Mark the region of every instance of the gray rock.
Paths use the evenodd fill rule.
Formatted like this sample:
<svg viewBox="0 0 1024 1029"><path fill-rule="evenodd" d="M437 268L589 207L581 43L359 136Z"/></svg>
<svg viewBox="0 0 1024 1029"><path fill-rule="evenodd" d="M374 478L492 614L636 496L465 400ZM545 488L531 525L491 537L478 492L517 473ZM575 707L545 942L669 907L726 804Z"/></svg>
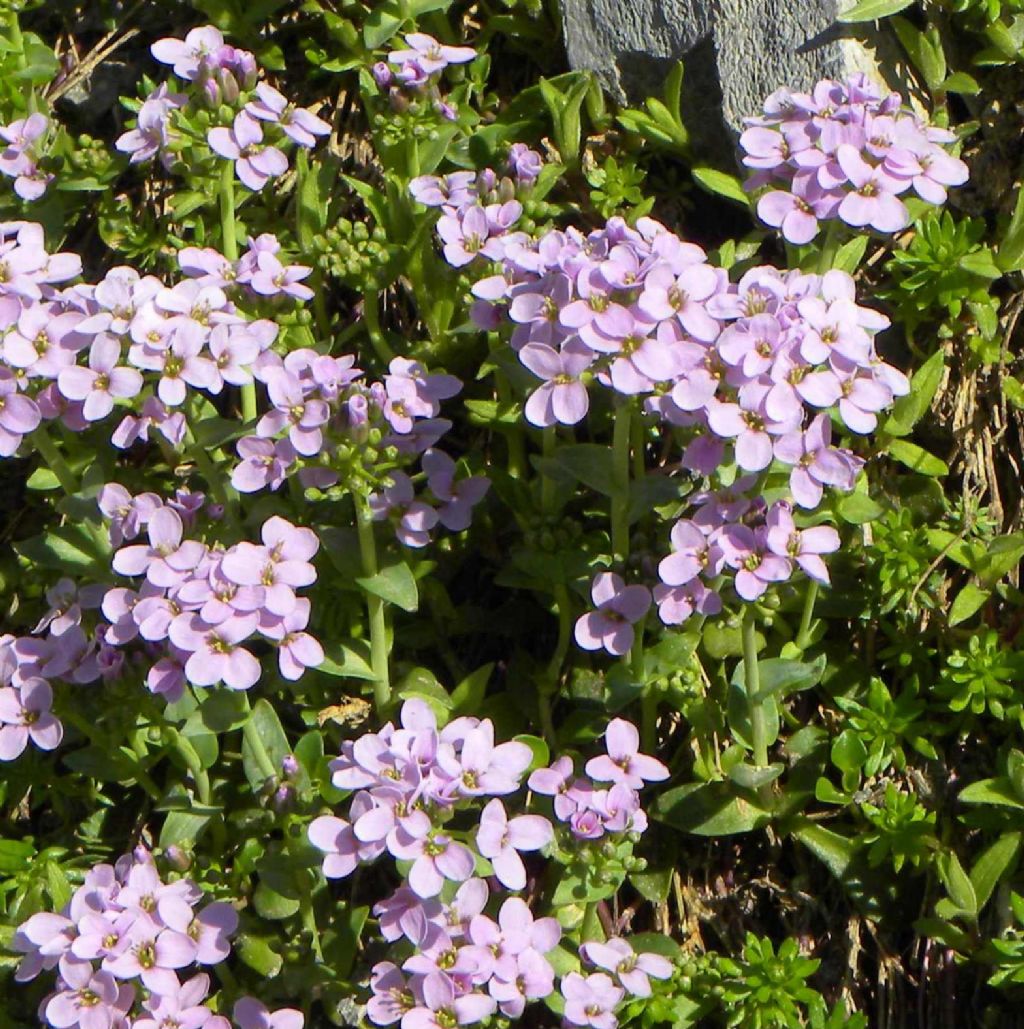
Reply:
<svg viewBox="0 0 1024 1029"><path fill-rule="evenodd" d="M852 6L852 0L561 0L565 41L571 66L594 71L603 85L618 101L640 102L645 96L660 95L666 72L678 58L685 63L683 94L684 116L698 150L719 158L732 153L736 133L744 117L759 112L764 98L781 85L805 90L823 77L839 77L856 70L877 71L870 49L842 36L843 27L836 22L838 14Z"/></svg>

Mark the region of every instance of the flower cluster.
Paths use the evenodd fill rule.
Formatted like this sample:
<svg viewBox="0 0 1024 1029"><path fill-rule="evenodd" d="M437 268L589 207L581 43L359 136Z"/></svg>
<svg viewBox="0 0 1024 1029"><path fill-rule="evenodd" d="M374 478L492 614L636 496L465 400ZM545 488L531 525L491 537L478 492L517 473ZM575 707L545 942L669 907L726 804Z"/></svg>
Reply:
<svg viewBox="0 0 1024 1029"><path fill-rule="evenodd" d="M546 956L557 946L563 932L556 918L536 918L521 897L497 898L501 890L524 890L529 877L521 855L555 846L555 830L547 818L536 814L509 814L503 800L518 791L533 758L531 747L519 741L496 743L491 720L463 716L441 726L427 702L410 698L402 708L400 722L343 744L342 754L331 762L333 784L354 792L346 819L327 814L312 821L308 837L326 855L322 867L327 878L343 878L386 852L409 865L404 884L374 907L385 941L402 942L412 953L402 962L384 961L373 967L367 1016L376 1024L428 1029L479 1022L497 1011L510 1018L520 1018L527 1003L553 994L557 974ZM588 761L586 778L574 778L572 758L565 757L529 775L530 790L553 798L555 819L568 827L568 838L583 846L607 834L641 833L647 824L636 791L647 781L665 779L669 772L655 759L639 754L636 728L617 719L607 729L608 754ZM586 944L580 955L601 970L586 977L575 971L561 980L570 1025L595 1025L587 1013L594 996L600 996L606 1029L616 1025L613 1010L628 992L643 996L651 992L646 976L669 977L671 963L654 955L634 955L627 942L613 939L606 944ZM446 828L457 811L475 808L486 798L476 828L467 833Z"/></svg>
<svg viewBox="0 0 1024 1029"><path fill-rule="evenodd" d="M418 361L394 357L382 381L365 383L352 355L333 357L298 348L283 359L272 353L266 355L254 374L266 385L270 408L257 423L255 435L243 437L236 446L240 460L232 475L232 485L245 494L267 488L276 490L295 469L303 486L324 490L338 483L340 466L357 459L381 486L368 497L373 520L391 520L400 541L411 547L425 546L438 523L455 532L469 527L473 508L486 494L490 482L483 476L458 478L455 462L435 446L453 423L439 417L441 401L457 394L462 384L454 376L429 373ZM421 459L427 487L417 498L411 477L399 465Z"/></svg>
<svg viewBox="0 0 1024 1029"><path fill-rule="evenodd" d="M311 603L294 592L317 580L311 560L319 548L319 539L312 530L295 526L276 515L263 523L260 544L241 542L225 549L188 538L187 531L194 524L197 507L184 513L150 493L133 497L119 484L107 484L100 493L99 505L110 520L111 542L118 548L112 559L113 571L130 578L145 577L137 590L115 586L104 594L101 609L109 624L98 635L108 647L122 647L138 638L152 649L163 644L164 652L148 671L147 688L173 702L182 695L186 681L200 687L222 683L233 689L250 689L263 673L259 659L243 645L257 635L276 646L281 675L293 681L324 660L322 646L307 632ZM147 543L130 543L145 530Z"/></svg>
<svg viewBox="0 0 1024 1029"><path fill-rule="evenodd" d="M13 188L17 196L26 201L33 201L42 197L54 176L38 166L42 155L41 148L49 126L48 117L37 112L0 127L0 138L6 144L0 154L0 174L14 180Z"/></svg>
<svg viewBox="0 0 1024 1029"><path fill-rule="evenodd" d="M452 105L441 97L438 86L441 75L448 66L469 63L476 57L476 51L470 47L445 45L426 33L414 32L404 36L406 48L389 53L386 61L377 62L372 69L373 78L381 90L388 90L392 107L402 108L410 97L429 96L436 111L446 120L455 120L456 113Z"/></svg>
<svg viewBox="0 0 1024 1029"><path fill-rule="evenodd" d="M793 244L805 244L817 236L821 222L838 219L858 229L867 226L888 234L906 227L912 219L900 196L911 190L925 202L939 206L946 201L946 188L967 182L967 165L943 148L957 140L953 132L928 124L903 105L899 93L884 94L861 73L844 82L822 80L809 95L782 88L766 99L762 116L745 119L747 127L740 138L744 164L755 171L745 186L750 191L768 187L757 203L758 215Z"/></svg>
<svg viewBox="0 0 1024 1029"><path fill-rule="evenodd" d="M90 870L62 913L35 913L17 929L12 946L24 955L14 975L18 982L30 981L44 971L58 970L55 989L40 1005L41 1018L54 1029L128 1029L158 1029L184 1014L196 1029L229 1029L228 1021L203 1004L209 992L210 978L203 972L182 983L178 974L195 965L214 966L230 955L230 938L238 926L238 916L230 904L216 901L199 907L204 894L190 879L163 882L148 851L140 847L113 865L101 864Z"/></svg>
<svg viewBox="0 0 1024 1029"><path fill-rule="evenodd" d="M212 902L200 907L204 893L188 878L164 883L149 852L139 846L132 854L122 856L115 865L101 864L92 868L61 914L43 912L33 915L18 928L13 941L14 950L24 955L14 975L19 983L35 979L41 972L57 971L56 987L40 1004L40 1018L53 1029L201 1029L231 1029L231 1022L210 1005L211 980L204 971L183 980L180 976L195 965L213 967L229 958L231 937L238 927L238 916L230 903ZM258 999L241 997L232 1012L236 1029L302 1029L304 1018L295 1008L270 1013Z"/></svg>
<svg viewBox="0 0 1024 1029"><path fill-rule="evenodd" d="M153 44L150 51L159 62L171 66L185 93L171 93L165 83L147 97L139 109L136 127L118 138L116 148L130 155L131 163L140 163L158 156L170 168L181 138L188 130L184 117L193 108L208 108L218 113L225 107L234 112L229 123L209 128L205 141L214 153L233 162L237 178L252 191L260 191L270 180L287 172L289 160L281 147L288 143L311 149L319 137L330 133L330 125L311 111L297 107L266 81L259 81L259 69L253 54L226 44L219 30L209 25L191 30L184 39L164 38Z"/></svg>
<svg viewBox="0 0 1024 1029"><path fill-rule="evenodd" d="M473 312L480 326L512 322L511 345L526 368L544 382L525 401L526 420L541 427L582 422L590 409L589 387L595 383L627 398L640 397L646 414L662 421L682 441L681 467L711 479L734 467L745 473L778 472L787 475L792 502L809 511L820 505L825 487L851 491L863 462L849 450L831 444L832 418L854 435L874 431L879 414L910 389L907 376L878 357L873 337L890 323L882 313L857 305L853 277L837 269L820 275L755 266L736 283L708 263L705 252L649 218L641 218L634 229L618 218L586 236L573 229L549 231L535 241L519 233L502 236L500 252L476 251L501 263L499 273L479 279L472 289L482 303ZM771 525L790 516L787 504L776 505L769 520L756 495L764 483L746 478L739 490L753 493L736 514L725 514L702 493L693 498L697 512L675 534L703 556L709 581L725 572L741 579L736 592L746 601L764 593L746 573L756 566L758 583L788 578L801 546L827 545L812 534L802 542L768 543ZM593 583L594 610L577 622L576 639L583 648L623 655L633 644L634 629L651 604L645 587L627 586L613 573L602 573ZM671 559L658 594L661 617L674 624L692 612L717 613L721 599L693 576L684 580ZM796 562L815 569L815 578L828 580L818 563ZM713 547L703 554L692 532Z"/></svg>
<svg viewBox="0 0 1024 1029"><path fill-rule="evenodd" d="M45 422L57 420L76 433L126 407L131 409L114 429L110 441L124 449L158 431L175 448L184 442L188 425L183 411L191 389L213 395L254 382L253 368L275 362L270 350L279 328L271 319L246 317L231 296L254 306L308 300L313 294L301 281L311 272L307 267L282 263L277 238L267 234L252 240L238 261L230 262L211 249L183 248L178 258L186 279L171 286L126 266L113 267L99 282L57 287L81 274L81 260L72 253L47 254L41 227L33 222L0 223L0 456L13 456L25 437Z"/></svg>

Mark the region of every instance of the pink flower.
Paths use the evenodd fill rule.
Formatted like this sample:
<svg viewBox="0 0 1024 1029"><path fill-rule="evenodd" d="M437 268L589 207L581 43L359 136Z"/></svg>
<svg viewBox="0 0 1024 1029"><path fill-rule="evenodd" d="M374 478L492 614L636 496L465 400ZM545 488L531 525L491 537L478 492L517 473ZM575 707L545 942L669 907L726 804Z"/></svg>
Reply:
<svg viewBox="0 0 1024 1029"><path fill-rule="evenodd" d="M287 157L276 147L263 145L263 130L259 122L243 110L235 116L232 128L218 127L211 129L208 136L209 146L219 155L235 162L236 173L243 184L255 191L261 190L271 178L276 177L287 171L288 165Z"/></svg>
<svg viewBox="0 0 1024 1029"><path fill-rule="evenodd" d="M631 994L638 997L650 997L652 992L648 976L660 979L670 978L673 972L672 962L662 956L651 953L636 954L627 940L612 936L605 943L587 942L580 947L581 955L592 964L614 974L623 987Z"/></svg>
<svg viewBox="0 0 1024 1029"><path fill-rule="evenodd" d="M146 575L148 581L157 587L168 588L181 584L207 554L205 545L197 541L183 539L183 525L180 515L170 507L160 507L148 518L147 533L150 541L149 545L135 545L121 548L114 556L112 564L115 571L126 576Z"/></svg>
<svg viewBox="0 0 1024 1029"><path fill-rule="evenodd" d="M63 728L59 720L51 713L52 691L48 681L34 676L23 680L19 687L10 686L0 687L0 761L14 760L26 749L29 739L42 750L53 750L59 745L63 737Z"/></svg>
<svg viewBox="0 0 1024 1029"><path fill-rule="evenodd" d="M595 577L592 587L592 599L598 609L582 616L577 620L575 628L575 639L580 646L588 650L605 649L609 654L620 656L628 652L634 643L633 625L644 617L651 604L651 593L645 586L637 585L626 586L619 575L609 572L602 572Z"/></svg>
<svg viewBox="0 0 1024 1029"><path fill-rule="evenodd" d="M204 622L198 614L176 618L171 624L169 634L171 641L183 650L192 652L185 665L185 675L196 686L211 686L221 682L233 689L244 690L251 688L258 680L262 671L259 661L240 644L251 636L256 627L256 615L235 616L213 627Z"/></svg>
<svg viewBox="0 0 1024 1029"><path fill-rule="evenodd" d="M247 113L258 119L278 123L286 134L299 145L310 148L316 144L316 136L329 135L331 126L310 111L292 106L281 93L266 83L260 83L254 88L258 99L247 104L245 109Z"/></svg>
<svg viewBox="0 0 1024 1029"><path fill-rule="evenodd" d="M120 344L114 337L104 334L97 337L90 348L87 368L76 365L62 369L58 377L58 386L67 399L84 401L83 414L88 421L95 421L106 417L113 409L115 399L127 399L135 396L141 391L143 383L142 375L136 369L116 366L121 354Z"/></svg>
<svg viewBox="0 0 1024 1029"><path fill-rule="evenodd" d="M594 1029L615 1029L618 1023L613 1011L624 997L624 990L615 984L609 976L603 973L596 973L585 977L578 972L570 972L561 979L561 991L566 1003L564 1017L569 1024L580 1027L590 1026Z"/></svg>
<svg viewBox="0 0 1024 1029"><path fill-rule="evenodd" d="M239 1029L303 1029L304 1017L301 1011L291 1008L281 1008L271 1013L264 1004L252 997L243 997L235 1003L232 1014L233 1019Z"/></svg>
<svg viewBox="0 0 1024 1029"><path fill-rule="evenodd" d="M441 71L449 65L470 62L476 57L476 51L469 47L454 47L441 44L432 36L419 32L407 34L404 38L409 49L391 52L388 56L389 63L399 65L414 63L428 75Z"/></svg>
<svg viewBox="0 0 1024 1029"><path fill-rule="evenodd" d="M422 982L422 995L417 1005L406 1012L401 1018L401 1029L451 1029L455 1026L479 1022L493 1014L496 1009L496 1002L489 996L473 992L457 994L452 981L447 975L439 972L427 975Z"/></svg>
<svg viewBox="0 0 1024 1029"><path fill-rule="evenodd" d="M665 765L656 759L639 753L639 732L630 722L617 718L610 722L605 733L607 755L590 759L585 766L586 771L595 781L620 783L638 790L647 782L663 781L668 778L669 772Z"/></svg>
<svg viewBox="0 0 1024 1029"><path fill-rule="evenodd" d="M540 815L523 815L509 819L501 800L493 799L484 807L476 837L476 842L481 855L490 859L496 875L501 883L511 890L522 890L526 884L526 870L518 852L539 850L552 841L553 835L552 825Z"/></svg>

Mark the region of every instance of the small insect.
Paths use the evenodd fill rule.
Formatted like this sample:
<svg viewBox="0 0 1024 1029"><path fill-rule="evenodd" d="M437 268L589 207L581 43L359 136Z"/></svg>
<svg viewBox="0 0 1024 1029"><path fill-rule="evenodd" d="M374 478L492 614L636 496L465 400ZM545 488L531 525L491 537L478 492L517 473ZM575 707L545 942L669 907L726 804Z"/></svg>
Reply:
<svg viewBox="0 0 1024 1029"><path fill-rule="evenodd" d="M328 721L350 728L356 728L367 722L372 711L372 705L367 701L360 698L347 697L341 703L329 706L319 711L317 715L318 725L322 727Z"/></svg>

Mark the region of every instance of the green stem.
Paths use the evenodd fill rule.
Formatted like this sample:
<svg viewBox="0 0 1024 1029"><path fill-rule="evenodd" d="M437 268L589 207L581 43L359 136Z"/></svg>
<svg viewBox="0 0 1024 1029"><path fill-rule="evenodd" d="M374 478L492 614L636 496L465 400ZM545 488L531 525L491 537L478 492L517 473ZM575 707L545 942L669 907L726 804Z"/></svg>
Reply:
<svg viewBox="0 0 1024 1029"><path fill-rule="evenodd" d="M554 480L543 470L541 476L541 512L547 516L553 512L554 502ZM557 443L556 426L550 426L542 430L542 451L544 459L549 459L553 457Z"/></svg>
<svg viewBox="0 0 1024 1029"><path fill-rule="evenodd" d="M767 722L763 702L759 695L760 691L760 683L756 634L756 620L753 605L748 604L744 612L742 634L745 682L751 729L751 740L755 766L766 767L768 763Z"/></svg>
<svg viewBox="0 0 1024 1029"><path fill-rule="evenodd" d="M235 172L234 163L226 160L222 168L219 192L223 255L229 260L233 261L237 260L239 255L235 214L235 201L234 184Z"/></svg>
<svg viewBox="0 0 1024 1029"><path fill-rule="evenodd" d="M561 670L571 641L572 623L570 598L565 584L560 582L554 585L554 597L559 619L558 636L555 651L538 688L538 707L542 733L546 741L553 746L556 740L556 732L551 709L551 699L558 691Z"/></svg>
<svg viewBox="0 0 1024 1029"><path fill-rule="evenodd" d="M817 270L819 275L823 275L833 268L839 245L839 221L836 219L829 222L824 242L819 257Z"/></svg>
<svg viewBox="0 0 1024 1029"><path fill-rule="evenodd" d="M819 582L815 579L811 579L805 596L805 601L796 641L796 645L802 650L806 649L809 642L809 637L815 604L819 589Z"/></svg>
<svg viewBox="0 0 1024 1029"><path fill-rule="evenodd" d="M521 479L525 476L527 465L524 434L521 421L517 421L514 425L510 426L504 434L508 450L508 468L510 477L514 479ZM495 374L495 384L499 403L503 405L510 404L512 399L511 387L503 371L497 370ZM489 341L493 352L496 346L497 334L489 334Z"/></svg>
<svg viewBox="0 0 1024 1029"><path fill-rule="evenodd" d="M254 720L250 717L243 725L243 736L249 747L263 775L265 780L278 778L279 770L275 766L269 755L261 738Z"/></svg>
<svg viewBox="0 0 1024 1029"><path fill-rule="evenodd" d="M363 319L366 324L371 343L379 359L386 365L396 356L386 340L381 329L379 314L379 292L373 288L364 292Z"/></svg>
<svg viewBox="0 0 1024 1029"><path fill-rule="evenodd" d="M49 435L45 425L40 425L29 437L49 468L57 478L64 492L69 496L75 495L79 489L79 483L54 442Z"/></svg>
<svg viewBox="0 0 1024 1029"><path fill-rule="evenodd" d="M191 409L186 419L186 431L185 435L186 451L192 458L207 482L210 491L217 503L228 509L230 505L228 494L221 474L211 459L209 454L204 446L200 445L192 428L192 422L195 416Z"/></svg>
<svg viewBox="0 0 1024 1029"><path fill-rule="evenodd" d="M385 602L382 598L365 590L370 632L371 656L371 666L374 673L374 700L378 715L382 715L391 695ZM363 572L366 577L374 577L379 571L373 523L369 508L364 498L356 496L357 529Z"/></svg>
<svg viewBox="0 0 1024 1029"><path fill-rule="evenodd" d="M612 471L614 492L611 501L611 530L613 555L617 562L624 563L629 555L629 527L628 523L630 474L630 452L632 409L628 402L618 407L615 412L613 435L613 464Z"/></svg>

